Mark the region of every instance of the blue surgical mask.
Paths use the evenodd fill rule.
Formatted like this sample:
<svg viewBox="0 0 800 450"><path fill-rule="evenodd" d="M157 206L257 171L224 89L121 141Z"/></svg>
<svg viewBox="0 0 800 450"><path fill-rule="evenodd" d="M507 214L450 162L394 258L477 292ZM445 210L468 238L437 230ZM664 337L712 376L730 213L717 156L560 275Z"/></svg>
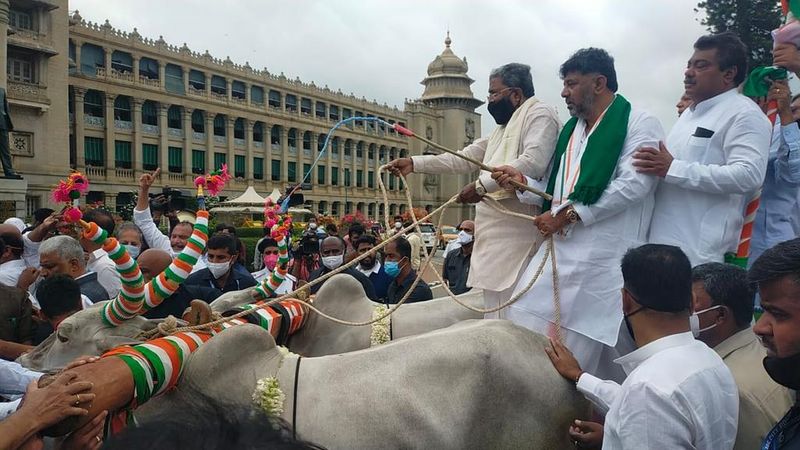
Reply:
<svg viewBox="0 0 800 450"><path fill-rule="evenodd" d="M385 261L384 266L384 270L386 274L392 278L396 278L400 272L400 261Z"/></svg>
<svg viewBox="0 0 800 450"><path fill-rule="evenodd" d="M123 248L124 247L131 258L135 259L139 256L140 252L140 247L134 245L128 244L123 244Z"/></svg>

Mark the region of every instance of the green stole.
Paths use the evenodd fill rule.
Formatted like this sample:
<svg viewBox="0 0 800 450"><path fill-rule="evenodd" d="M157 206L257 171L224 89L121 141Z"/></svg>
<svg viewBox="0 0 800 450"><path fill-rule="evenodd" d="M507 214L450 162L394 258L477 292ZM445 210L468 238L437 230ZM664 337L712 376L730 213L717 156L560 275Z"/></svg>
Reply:
<svg viewBox="0 0 800 450"><path fill-rule="evenodd" d="M587 205L595 203L602 195L609 183L617 165L627 134L628 121L631 109L630 103L621 95L617 95L588 139L587 146L580 160L580 173L574 188L568 199ZM573 117L566 123L559 136L556 147L553 166L550 175L546 193L553 195L562 159L567 149L568 143L579 119ZM546 200L543 205L543 211L550 210L552 202Z"/></svg>

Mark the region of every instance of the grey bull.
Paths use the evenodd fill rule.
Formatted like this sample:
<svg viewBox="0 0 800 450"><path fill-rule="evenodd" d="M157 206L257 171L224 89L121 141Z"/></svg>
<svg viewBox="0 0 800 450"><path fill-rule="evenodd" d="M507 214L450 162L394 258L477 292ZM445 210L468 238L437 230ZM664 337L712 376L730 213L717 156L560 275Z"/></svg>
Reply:
<svg viewBox="0 0 800 450"><path fill-rule="evenodd" d="M344 354L302 359L298 369L296 355L283 356L268 333L257 326L245 325L226 330L206 343L188 359L177 389L146 404L137 412L140 423L148 422L148 411L180 411L201 395L222 403L250 407L257 379L276 376L286 397L282 418L291 424L295 407L297 420L293 424L300 438L333 449L397 449L420 448L443 449L549 449L572 448L567 432L572 419L588 417L588 403L570 383L557 374L544 351L546 338L506 321L479 320L462 322L453 326L368 349Z"/></svg>

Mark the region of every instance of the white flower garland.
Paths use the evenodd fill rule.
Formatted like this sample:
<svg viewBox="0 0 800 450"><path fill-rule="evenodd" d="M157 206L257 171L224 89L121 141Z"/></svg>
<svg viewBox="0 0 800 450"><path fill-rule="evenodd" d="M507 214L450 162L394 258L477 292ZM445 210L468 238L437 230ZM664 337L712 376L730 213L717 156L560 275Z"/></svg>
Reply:
<svg viewBox="0 0 800 450"><path fill-rule="evenodd" d="M390 325L391 315L387 315L387 316L371 324L370 347L384 344L390 340ZM389 309L383 306L376 306L373 312L372 319L376 319L384 314Z"/></svg>
<svg viewBox="0 0 800 450"><path fill-rule="evenodd" d="M285 400L285 395L280 388L279 383L276 377L265 377L257 381L257 385L254 391L252 398L255 404L263 410L270 416L276 417L280 417L283 412L283 407Z"/></svg>
<svg viewBox="0 0 800 450"><path fill-rule="evenodd" d="M291 356L298 356L298 355L290 351L286 346L281 345L276 347L278 348L278 349L284 358Z"/></svg>

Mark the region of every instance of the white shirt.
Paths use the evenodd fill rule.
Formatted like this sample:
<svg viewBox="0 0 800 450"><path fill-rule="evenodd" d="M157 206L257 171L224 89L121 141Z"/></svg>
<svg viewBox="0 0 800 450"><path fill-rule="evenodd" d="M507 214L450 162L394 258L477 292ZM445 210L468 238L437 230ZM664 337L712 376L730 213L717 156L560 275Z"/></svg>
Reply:
<svg viewBox="0 0 800 450"><path fill-rule="evenodd" d="M42 373L31 371L14 362L0 359L0 394L7 397L13 397L20 396L25 393L27 387L30 382L38 380L42 375ZM8 402L0 402L0 420L4 419L8 416L16 411L20 402L19 400Z"/></svg>
<svg viewBox="0 0 800 450"><path fill-rule="evenodd" d="M102 248L96 250L90 254L86 267L87 271L97 272L97 281L105 288L111 298L115 298L118 294L121 288L121 277L117 271L114 263Z"/></svg>
<svg viewBox="0 0 800 450"><path fill-rule="evenodd" d="M291 275L287 273L283 281L280 286L276 289L275 294L280 295L286 294L294 291L294 287L296 282L296 278ZM256 272L251 273L251 274L259 284L268 276L271 274L271 271L265 267L265 268Z"/></svg>
<svg viewBox="0 0 800 450"><path fill-rule="evenodd" d="M736 438L738 418L738 390L731 373L718 355L703 343L694 339L690 332L663 337L615 360L625 370L627 377L621 386L611 381L604 381L584 372L576 387L602 412L606 412L604 428L603 449L672 449L731 450Z"/></svg>
<svg viewBox="0 0 800 450"><path fill-rule="evenodd" d="M364 269L360 264L355 267L356 269L367 277L374 273L376 274L379 273L380 269L382 266L381 262L376 260L375 263L372 268L368 269Z"/></svg>
<svg viewBox="0 0 800 450"><path fill-rule="evenodd" d="M680 246L688 256L693 266L707 262L723 262L725 253L736 251L744 218L744 206L761 186L764 180L769 152L772 127L765 115L754 102L732 89L726 92L692 106L682 114L667 137L666 146L674 158L666 176L659 184L656 194L656 203L649 238L649 242ZM702 134L714 133L709 137L699 137L695 135L701 128L709 131Z"/></svg>
<svg viewBox="0 0 800 450"><path fill-rule="evenodd" d="M143 238L150 248L158 249L166 251L173 257L178 256L171 247L170 238L161 232L153 220L149 207L141 211L134 208L133 213L133 218L134 224L140 228Z"/></svg>
<svg viewBox="0 0 800 450"><path fill-rule="evenodd" d="M25 262L28 267L32 267L39 268L40 262L38 251L41 242L35 242L31 240L28 236L29 232L23 235L24 248L22 258Z"/></svg>
<svg viewBox="0 0 800 450"><path fill-rule="evenodd" d="M561 207L572 204L582 221L565 228L566 234L554 234L554 244L559 275L561 326L609 346L616 345L622 317L620 289L623 284L620 262L626 250L645 244L654 203L655 178L637 172L632 164L634 152L642 146L657 146L664 134L658 119L633 106L629 116L627 133L617 166L606 189L595 203L588 205L567 200L569 192L560 192L562 174L566 170L559 170L554 197L553 208ZM508 308L506 318L521 326L543 334L548 332L539 325L542 321L555 322L552 265L548 261L536 282L519 300ZM546 253L547 245L543 243L521 274L513 293L520 293L534 276ZM573 159L583 154L588 142L585 121L579 119L573 132L574 140ZM540 204L542 198L526 191L518 194L520 202ZM538 183L528 178L528 183L544 190L547 185L547 179ZM572 163L571 168L580 167Z"/></svg>
<svg viewBox="0 0 800 450"><path fill-rule="evenodd" d="M22 272L27 266L23 259L9 261L0 265L0 284L15 287Z"/></svg>

